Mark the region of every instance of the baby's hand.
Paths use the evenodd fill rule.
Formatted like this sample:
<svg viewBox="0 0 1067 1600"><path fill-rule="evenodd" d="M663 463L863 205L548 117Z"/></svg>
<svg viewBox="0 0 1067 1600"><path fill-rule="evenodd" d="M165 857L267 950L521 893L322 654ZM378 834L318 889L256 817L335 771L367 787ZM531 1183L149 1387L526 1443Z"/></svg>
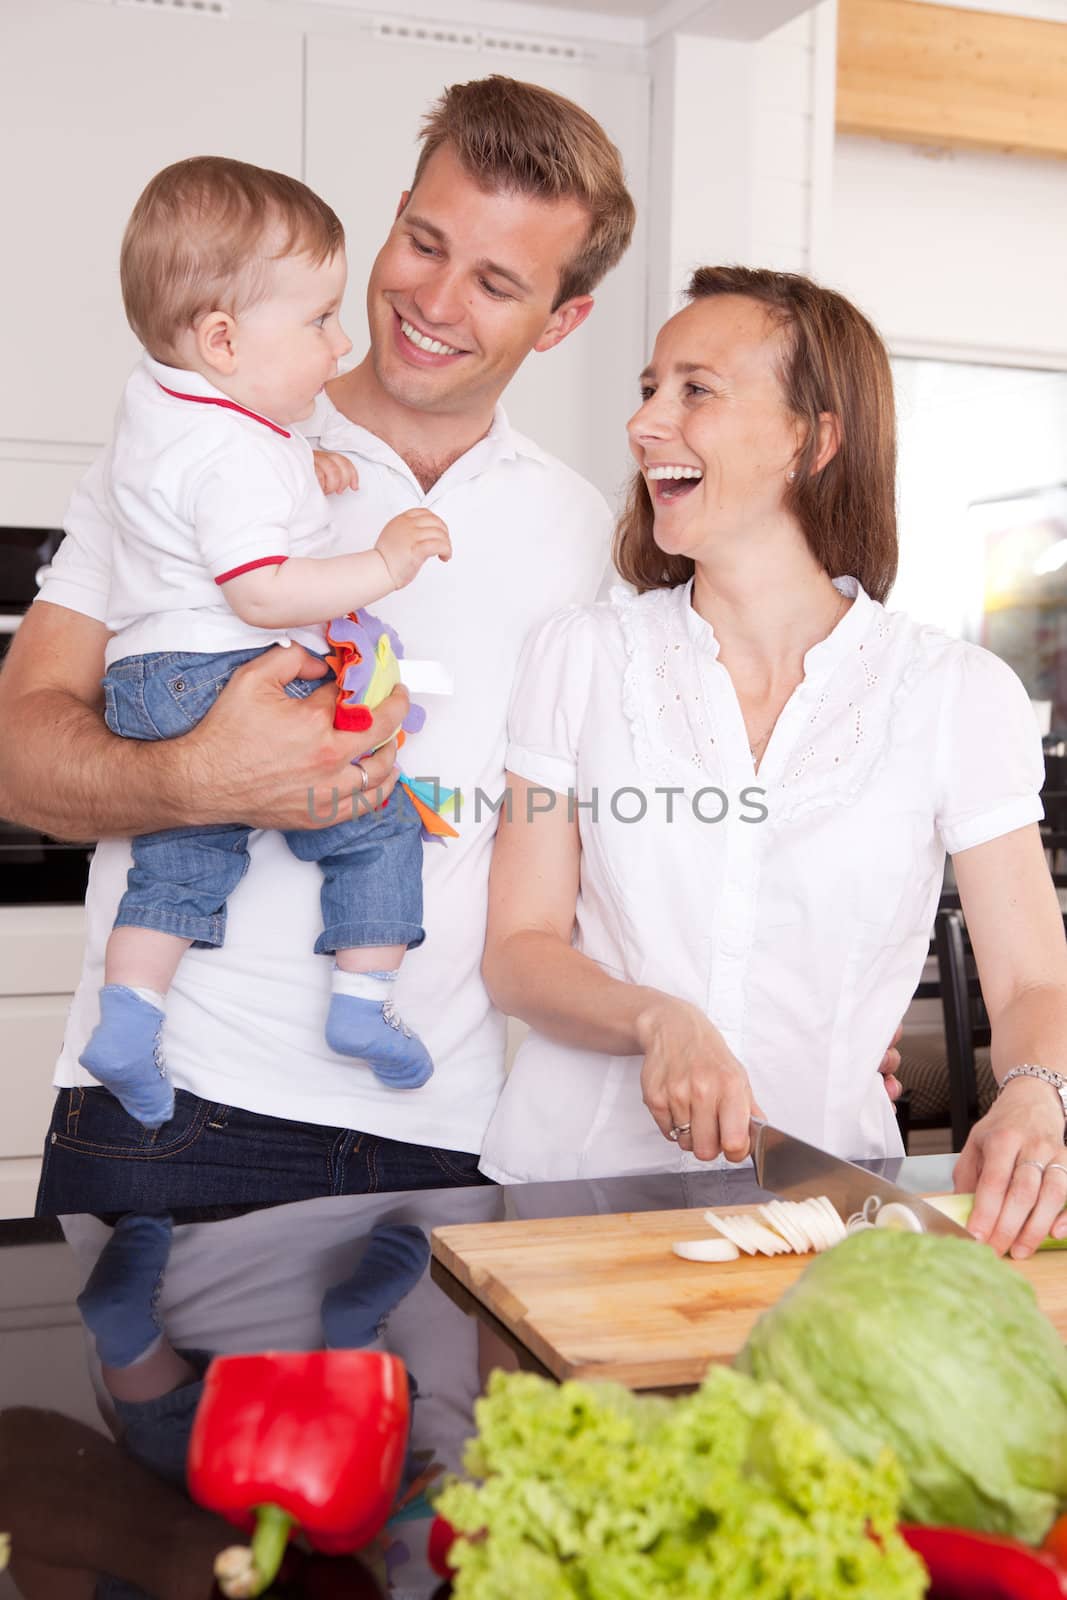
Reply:
<svg viewBox="0 0 1067 1600"><path fill-rule="evenodd" d="M451 558L452 548L446 524L436 515L425 508L417 508L398 515L387 524L376 541L376 548L384 559L396 588L403 588L413 580L426 560L435 555L445 562Z"/></svg>
<svg viewBox="0 0 1067 1600"><path fill-rule="evenodd" d="M358 488L359 481L356 466L345 456L337 452L317 450L313 451L315 472L320 486L325 494L339 493L349 488L354 489Z"/></svg>

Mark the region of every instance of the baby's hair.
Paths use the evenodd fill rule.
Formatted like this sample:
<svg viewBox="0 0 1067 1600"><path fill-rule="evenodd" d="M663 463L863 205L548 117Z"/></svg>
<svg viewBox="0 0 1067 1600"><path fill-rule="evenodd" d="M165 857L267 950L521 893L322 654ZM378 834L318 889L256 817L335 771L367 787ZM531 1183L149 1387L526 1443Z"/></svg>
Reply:
<svg viewBox="0 0 1067 1600"><path fill-rule="evenodd" d="M286 175L228 158L195 156L166 167L151 180L136 203L125 232L120 255L120 278L125 311L131 328L151 355L164 362L173 360L177 338L213 309L236 315L267 293L270 262L292 254L307 255L316 267L344 246L344 230L334 211L304 184Z"/></svg>

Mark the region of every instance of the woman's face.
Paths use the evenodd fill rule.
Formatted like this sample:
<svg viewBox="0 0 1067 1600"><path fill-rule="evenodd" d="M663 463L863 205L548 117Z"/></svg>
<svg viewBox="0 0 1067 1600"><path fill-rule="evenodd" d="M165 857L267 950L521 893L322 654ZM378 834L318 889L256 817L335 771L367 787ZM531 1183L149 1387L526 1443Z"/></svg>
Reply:
<svg viewBox="0 0 1067 1600"><path fill-rule="evenodd" d="M796 526L783 504L789 472L803 437L798 419L787 409L781 386L782 335L761 304L739 294L697 299L666 323L658 335L651 363L641 377L642 405L627 424L631 451L644 477L653 508L655 542L665 552L699 559L727 552L727 541L769 532L776 525Z"/></svg>

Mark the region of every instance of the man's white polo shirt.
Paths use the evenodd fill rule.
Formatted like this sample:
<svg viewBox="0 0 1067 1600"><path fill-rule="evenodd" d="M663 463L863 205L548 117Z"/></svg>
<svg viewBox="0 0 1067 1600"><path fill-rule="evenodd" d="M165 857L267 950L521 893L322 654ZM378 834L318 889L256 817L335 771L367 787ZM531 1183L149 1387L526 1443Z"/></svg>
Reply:
<svg viewBox="0 0 1067 1600"><path fill-rule="evenodd" d="M346 452L358 465L360 488L330 499L336 554L370 548L389 518L423 504L446 520L455 550L451 562L429 561L412 584L372 608L397 629L409 655L440 660L453 675L452 697L418 696L428 713L426 727L401 753L404 771L462 789L459 838L425 847L425 944L405 957L397 1004L433 1054L436 1074L424 1088L406 1094L383 1089L367 1068L331 1054L323 1040L331 961L311 954L320 924L318 868L295 860L277 833L253 834L250 869L231 898L225 946L184 956L168 1004L164 1047L174 1083L206 1098L267 1114L467 1151L478 1149L503 1081L504 1020L491 1006L480 977L490 857L503 781L508 698L518 655L529 630L562 606L593 600L606 562L611 519L606 503L589 482L512 430L499 407L490 432L448 470L426 495L395 451L323 401L311 423L323 447ZM40 598L102 620L107 613L111 535L94 467L73 499L65 539ZM94 1082L76 1062L96 1019L104 947L131 860L125 841L103 841L96 851L87 899L88 950L55 1079L57 1086Z"/></svg>
<svg viewBox="0 0 1067 1600"><path fill-rule="evenodd" d="M241 407L195 372L170 368L144 355L128 381L117 413L115 436L103 462L103 487L113 534L108 624L115 635L108 646L107 662L156 651L223 652L258 647L290 637L321 653L325 644L322 628L265 631L241 621L223 595L225 580L251 569L284 561L288 556L317 557L328 553L332 544L329 507L315 477L311 447L301 433Z"/></svg>

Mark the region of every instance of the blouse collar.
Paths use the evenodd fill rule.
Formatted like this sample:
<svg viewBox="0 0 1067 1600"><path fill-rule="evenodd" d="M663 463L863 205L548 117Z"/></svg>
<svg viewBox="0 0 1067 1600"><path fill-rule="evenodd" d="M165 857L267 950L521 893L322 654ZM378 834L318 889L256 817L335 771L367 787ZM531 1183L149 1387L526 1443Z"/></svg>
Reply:
<svg viewBox="0 0 1067 1600"><path fill-rule="evenodd" d="M854 576L841 576L833 580L834 586L841 594L853 599L853 603L825 639L816 643L805 654L803 662L806 682L824 680L848 654L862 643L879 608L870 598ZM718 658L720 647L712 625L696 611L692 603L693 578L677 589L678 603L683 610L688 634L693 643L713 660Z"/></svg>

